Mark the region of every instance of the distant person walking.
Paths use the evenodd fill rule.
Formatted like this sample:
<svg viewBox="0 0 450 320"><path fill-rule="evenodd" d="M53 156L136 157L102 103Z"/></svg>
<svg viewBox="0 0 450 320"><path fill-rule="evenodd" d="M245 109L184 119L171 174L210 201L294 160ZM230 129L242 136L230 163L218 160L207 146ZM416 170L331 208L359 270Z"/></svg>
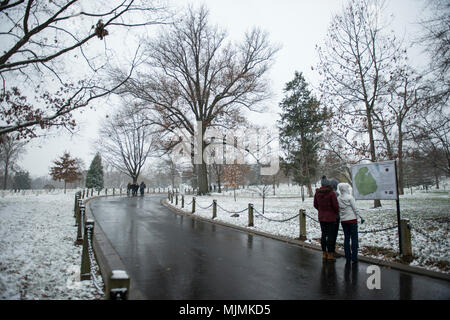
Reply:
<svg viewBox="0 0 450 320"><path fill-rule="evenodd" d="M328 179L329 183L335 193L339 201L339 194L338 187L339 181L333 178L329 178L331 179ZM336 242L338 234L340 221L340 216L338 213L336 223L336 229L334 235L334 242Z"/></svg>
<svg viewBox="0 0 450 320"><path fill-rule="evenodd" d="M355 199L351 194L351 186L347 183L340 183L338 187L340 194L338 198L339 208L339 212L341 220L341 224L344 232L344 250L347 263L358 263L358 230L357 217L358 211L356 205Z"/></svg>
<svg viewBox="0 0 450 320"><path fill-rule="evenodd" d="M139 187L140 186L136 183L133 183L132 188L132 194L133 196L137 196L138 191Z"/></svg>
<svg viewBox="0 0 450 320"><path fill-rule="evenodd" d="M321 238L322 256L324 260L335 261L335 252L336 238L335 233L337 229L336 225L339 212L339 206L336 194L333 190L328 179L324 175L321 180L321 187L315 191L313 206L318 210L318 216L322 233Z"/></svg>
<svg viewBox="0 0 450 320"><path fill-rule="evenodd" d="M144 194L146 186L144 182L142 181L140 185L140 190L141 196L144 196Z"/></svg>
<svg viewBox="0 0 450 320"><path fill-rule="evenodd" d="M130 193L132 188L132 184L130 183L128 183L127 188L127 196L130 196Z"/></svg>

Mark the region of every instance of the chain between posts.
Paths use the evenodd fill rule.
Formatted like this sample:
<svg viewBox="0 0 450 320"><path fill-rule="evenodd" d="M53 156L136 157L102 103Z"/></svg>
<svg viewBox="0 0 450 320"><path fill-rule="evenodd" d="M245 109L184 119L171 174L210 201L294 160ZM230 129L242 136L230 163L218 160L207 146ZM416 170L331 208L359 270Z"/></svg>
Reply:
<svg viewBox="0 0 450 320"><path fill-rule="evenodd" d="M293 216L289 218L280 220L276 219L269 218L262 214L256 209L253 210L257 213L257 215L261 216L266 219L270 221L277 222L286 222L295 218L299 217L300 213Z"/></svg>
<svg viewBox="0 0 450 320"><path fill-rule="evenodd" d="M412 226L410 225L411 230L416 232L429 239L430 240L443 244L445 244L446 240L444 239L437 239L427 234L422 230L414 226Z"/></svg>
<svg viewBox="0 0 450 320"><path fill-rule="evenodd" d="M248 210L248 208L244 208L243 210L237 211L230 211L225 209L218 204L217 203L217 207L224 211L228 213L237 214L244 212Z"/></svg>
<svg viewBox="0 0 450 320"><path fill-rule="evenodd" d="M211 208L213 205L213 203L211 203L208 207L204 207L200 206L197 202L196 205L198 208L206 210L207 209Z"/></svg>
<svg viewBox="0 0 450 320"><path fill-rule="evenodd" d="M88 244L88 250L90 269L90 274L94 285L96 289L99 294L104 295L104 293L102 289L101 289L94 271L94 259L92 241L92 232L93 228L92 225L88 225L87 224L86 229Z"/></svg>
<svg viewBox="0 0 450 320"><path fill-rule="evenodd" d="M302 214L306 217L319 224L321 224L319 220L314 218L309 215L303 209L303 213L295 214L291 217L284 219L276 219L270 218L265 215L261 213L256 209L252 207L253 211L258 215L269 221L278 222L286 222L298 218ZM217 207L227 213L234 214L242 213L249 210L249 208L245 208L239 211L233 210L228 210L219 205L217 202L213 203L206 207L203 207L197 204L198 207L205 210L215 206L216 209ZM398 225L394 225L387 227L378 229L366 230L358 230L359 235L360 234L377 233L392 230L398 228ZM437 239L427 234L423 231L415 227L408 226L410 229L415 231L425 237L433 241L441 243L446 242L443 240ZM188 206L194 202L194 198L187 204ZM364 223L364 219L359 215L358 215L361 219L361 223ZM213 214L213 218L215 217L216 211ZM300 235L305 237L307 235ZM343 232L340 229L339 232Z"/></svg>

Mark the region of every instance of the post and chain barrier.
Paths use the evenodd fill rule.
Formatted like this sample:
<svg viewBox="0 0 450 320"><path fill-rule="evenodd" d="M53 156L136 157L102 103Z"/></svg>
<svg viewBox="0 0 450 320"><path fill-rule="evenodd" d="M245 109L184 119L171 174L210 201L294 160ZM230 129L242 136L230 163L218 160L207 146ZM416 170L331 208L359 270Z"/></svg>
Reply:
<svg viewBox="0 0 450 320"><path fill-rule="evenodd" d="M192 204L192 213L195 213L196 206L201 209L206 210L212 207L213 209L213 213L212 217L214 220L217 216L217 210L219 209L230 214L239 214L248 211L248 226L250 227L254 226L254 214L272 222L276 222L280 223L287 222L294 219L299 218L299 225L300 233L299 240L306 240L306 217L320 225L319 220L307 214L304 209L300 209L298 214L296 214L284 219L277 219L271 218L254 208L250 203L248 207L241 210L228 210L223 207L215 200L208 206L203 207L197 203L194 196L191 201L187 202L184 200L184 196L182 196L182 200L183 206ZM445 243L445 240L440 240L428 235L423 231L410 225L408 221L401 223L405 225L401 227L406 229L405 234L407 235L404 242L403 248L403 252L407 252L402 257L408 257L412 256L410 231L414 231L435 242ZM364 230L358 230L358 234L365 234L383 232L399 228L398 225L394 225L386 227ZM362 223L364 223L363 217L359 216L362 220ZM281 212L276 214L282 214ZM338 231L342 233L342 230Z"/></svg>
<svg viewBox="0 0 450 320"><path fill-rule="evenodd" d="M85 227L85 245L83 248L83 258L85 259L84 264L82 261L82 270L80 275L85 279L91 279L97 291L100 295L104 295L104 293L95 274L94 259L93 247L92 242L94 226L94 221L88 220Z"/></svg>
<svg viewBox="0 0 450 320"><path fill-rule="evenodd" d="M82 200L82 194L80 190L75 196L75 216L77 223L77 239L75 243L83 245L82 251L80 271L80 280L92 280L94 286L98 294L103 295L106 299L117 300L121 300L128 299L130 283L130 280L127 274L124 270L112 270L110 275L105 279L105 284L106 290L104 291L98 278L96 275L95 260L93 242L95 220L86 219L86 214L85 207Z"/></svg>

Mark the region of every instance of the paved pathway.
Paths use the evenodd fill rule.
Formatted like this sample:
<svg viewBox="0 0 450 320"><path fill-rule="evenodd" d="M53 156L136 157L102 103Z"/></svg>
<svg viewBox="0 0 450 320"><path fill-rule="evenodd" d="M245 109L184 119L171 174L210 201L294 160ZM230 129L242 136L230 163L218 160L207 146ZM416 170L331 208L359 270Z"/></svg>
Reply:
<svg viewBox="0 0 450 320"><path fill-rule="evenodd" d="M137 197L110 197L93 200L88 203L92 212L125 264L127 271L147 299L224 299L228 300L241 299L396 299L450 299L450 282L381 267L381 289L368 290L366 281L370 275L366 273L368 264L361 262L355 267L346 267L344 258L337 259L336 263L322 263L321 252L293 245L206 222L196 220L176 214L160 204L161 196L147 195L143 198Z"/></svg>

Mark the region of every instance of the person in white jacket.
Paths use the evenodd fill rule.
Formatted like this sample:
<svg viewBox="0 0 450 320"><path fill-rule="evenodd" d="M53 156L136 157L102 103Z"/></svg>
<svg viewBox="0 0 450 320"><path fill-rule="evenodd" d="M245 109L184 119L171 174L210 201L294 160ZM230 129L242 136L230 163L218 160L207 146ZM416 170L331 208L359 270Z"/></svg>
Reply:
<svg viewBox="0 0 450 320"><path fill-rule="evenodd" d="M338 188L340 195L338 198L339 206L339 211L341 223L344 233L344 250L347 263L358 263L358 230L357 217L358 211L355 200L351 193L351 186L347 183L339 183Z"/></svg>

